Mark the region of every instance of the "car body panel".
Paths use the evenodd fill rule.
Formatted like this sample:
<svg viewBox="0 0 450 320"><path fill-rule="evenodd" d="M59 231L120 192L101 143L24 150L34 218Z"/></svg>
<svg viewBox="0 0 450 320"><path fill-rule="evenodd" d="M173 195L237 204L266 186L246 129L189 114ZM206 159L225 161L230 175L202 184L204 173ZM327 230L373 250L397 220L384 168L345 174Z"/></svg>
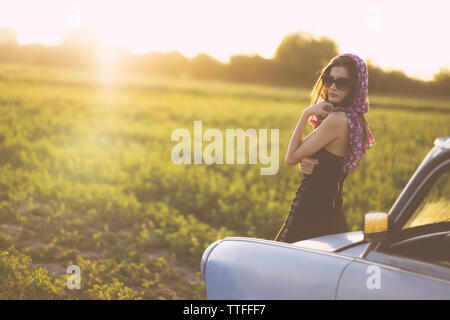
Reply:
<svg viewBox="0 0 450 320"><path fill-rule="evenodd" d="M405 270L368 261L360 260L355 260L347 266L341 278L337 292L336 299L403 299L450 299L450 282L440 279L419 274ZM377 284L374 277L379 277Z"/></svg>
<svg viewBox="0 0 450 320"><path fill-rule="evenodd" d="M331 252L333 252L344 247L363 241L364 235L362 231L357 231L353 232L350 232L323 236L300 241L293 243L293 245L306 248L321 250Z"/></svg>
<svg viewBox="0 0 450 320"><path fill-rule="evenodd" d="M224 239L211 250L207 258L207 263L204 273L206 285L207 299L225 299L334 299L339 278L346 265L353 261L349 258L326 252L298 247L294 245L261 239L238 237L230 237Z"/></svg>
<svg viewBox="0 0 450 320"><path fill-rule="evenodd" d="M366 243L361 243L355 246L349 246L348 248L339 251L340 254L349 255L347 256L361 257L363 253L367 248L369 244L368 242L364 242Z"/></svg>

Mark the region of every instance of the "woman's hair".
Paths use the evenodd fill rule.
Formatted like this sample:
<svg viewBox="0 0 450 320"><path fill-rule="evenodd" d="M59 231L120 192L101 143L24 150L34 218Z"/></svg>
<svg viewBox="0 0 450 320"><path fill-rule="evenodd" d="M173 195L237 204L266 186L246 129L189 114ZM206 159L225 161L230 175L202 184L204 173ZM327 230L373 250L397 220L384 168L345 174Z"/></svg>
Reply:
<svg viewBox="0 0 450 320"><path fill-rule="evenodd" d="M310 94L311 100L311 105L316 104L319 98L319 97L326 101L327 93L327 89L324 85L322 79L322 75L329 75L332 68L336 66L340 66L345 67L350 77L352 85L351 87L351 91L341 103L344 105L348 105L351 104L357 92L358 88L358 76L356 66L354 62L351 57L345 56L338 56L332 59L331 59L329 63L316 73L319 76ZM366 144L368 140L368 134L367 130L368 126L368 122L364 114L360 113L360 116L363 128Z"/></svg>

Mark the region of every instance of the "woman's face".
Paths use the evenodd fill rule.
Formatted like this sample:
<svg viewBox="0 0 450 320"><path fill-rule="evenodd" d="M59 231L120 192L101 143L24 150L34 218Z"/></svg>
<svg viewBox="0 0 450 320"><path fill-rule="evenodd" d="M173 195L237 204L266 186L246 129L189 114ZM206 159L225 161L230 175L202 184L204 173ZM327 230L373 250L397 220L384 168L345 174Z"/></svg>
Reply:
<svg viewBox="0 0 450 320"><path fill-rule="evenodd" d="M334 83L328 88L327 89L327 101L331 103L339 103L345 99L351 92L351 88L349 88L345 90L341 90L336 87L336 83ZM335 66L331 69L330 73L330 77L331 76L335 79L341 78L345 78L350 79L350 76L345 67L341 66Z"/></svg>

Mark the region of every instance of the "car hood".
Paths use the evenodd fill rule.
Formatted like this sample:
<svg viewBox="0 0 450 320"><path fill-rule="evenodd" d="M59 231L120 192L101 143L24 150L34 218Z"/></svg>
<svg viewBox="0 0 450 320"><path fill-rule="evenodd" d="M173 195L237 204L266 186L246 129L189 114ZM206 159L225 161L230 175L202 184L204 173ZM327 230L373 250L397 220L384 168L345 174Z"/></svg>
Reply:
<svg viewBox="0 0 450 320"><path fill-rule="evenodd" d="M312 249L331 252L341 249L350 245L358 243L363 241L364 236L362 231L357 231L353 232L343 233L318 237L296 242L289 244L303 248ZM204 271L207 260L210 254L214 249L217 246L222 242L229 240L230 241L235 240L254 241L261 242L261 241L269 243L276 241L272 241L261 239L256 239L241 237L227 237L227 238L218 240L211 244L204 252L201 261L201 271L204 277Z"/></svg>
<svg viewBox="0 0 450 320"><path fill-rule="evenodd" d="M304 248L314 249L324 251L333 252L353 244L358 243L363 241L364 235L362 231L353 231L355 232L350 232L330 235L313 238L292 243L296 246Z"/></svg>

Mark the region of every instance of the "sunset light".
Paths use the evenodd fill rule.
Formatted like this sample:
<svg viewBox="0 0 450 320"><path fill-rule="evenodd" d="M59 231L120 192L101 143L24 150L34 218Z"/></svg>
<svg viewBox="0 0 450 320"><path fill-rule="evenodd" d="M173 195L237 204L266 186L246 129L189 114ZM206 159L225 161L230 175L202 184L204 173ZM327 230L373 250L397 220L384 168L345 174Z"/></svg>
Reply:
<svg viewBox="0 0 450 320"><path fill-rule="evenodd" d="M450 257L446 248L450 231L450 180L448 176L450 129L450 56L446 34L449 29L450 1L332 0L0 0L0 300L153 300L151 314L162 314L169 319L191 319L190 315L268 319L298 311L298 304L283 305L283 300L397 299L450 299ZM249 299L260 303L236 305L232 301ZM204 300L224 301L207 307ZM166 300L180 300L174 307Z"/></svg>
<svg viewBox="0 0 450 320"><path fill-rule="evenodd" d="M104 42L110 44L119 44L134 53L175 50L190 58L202 52L210 55L223 62L227 62L231 54L258 54L266 58L271 58L280 42L288 33L301 31L308 32L315 37L328 36L339 45L339 51L358 52L361 56L386 69L402 70L410 76L428 80L443 67L450 67L448 44L442 39L440 30L449 30L449 23L446 16L449 11L449 4L444 1L409 2L395 1L325 1L318 3L307 1L211 1L203 0L181 1L172 0L162 1L61 1L43 0L38 2L19 0L15 1L3 1L0 5L0 27L8 27L17 31L19 44L33 43L56 44L68 32L82 28L88 30ZM352 9L342 10L344 4Z"/></svg>

